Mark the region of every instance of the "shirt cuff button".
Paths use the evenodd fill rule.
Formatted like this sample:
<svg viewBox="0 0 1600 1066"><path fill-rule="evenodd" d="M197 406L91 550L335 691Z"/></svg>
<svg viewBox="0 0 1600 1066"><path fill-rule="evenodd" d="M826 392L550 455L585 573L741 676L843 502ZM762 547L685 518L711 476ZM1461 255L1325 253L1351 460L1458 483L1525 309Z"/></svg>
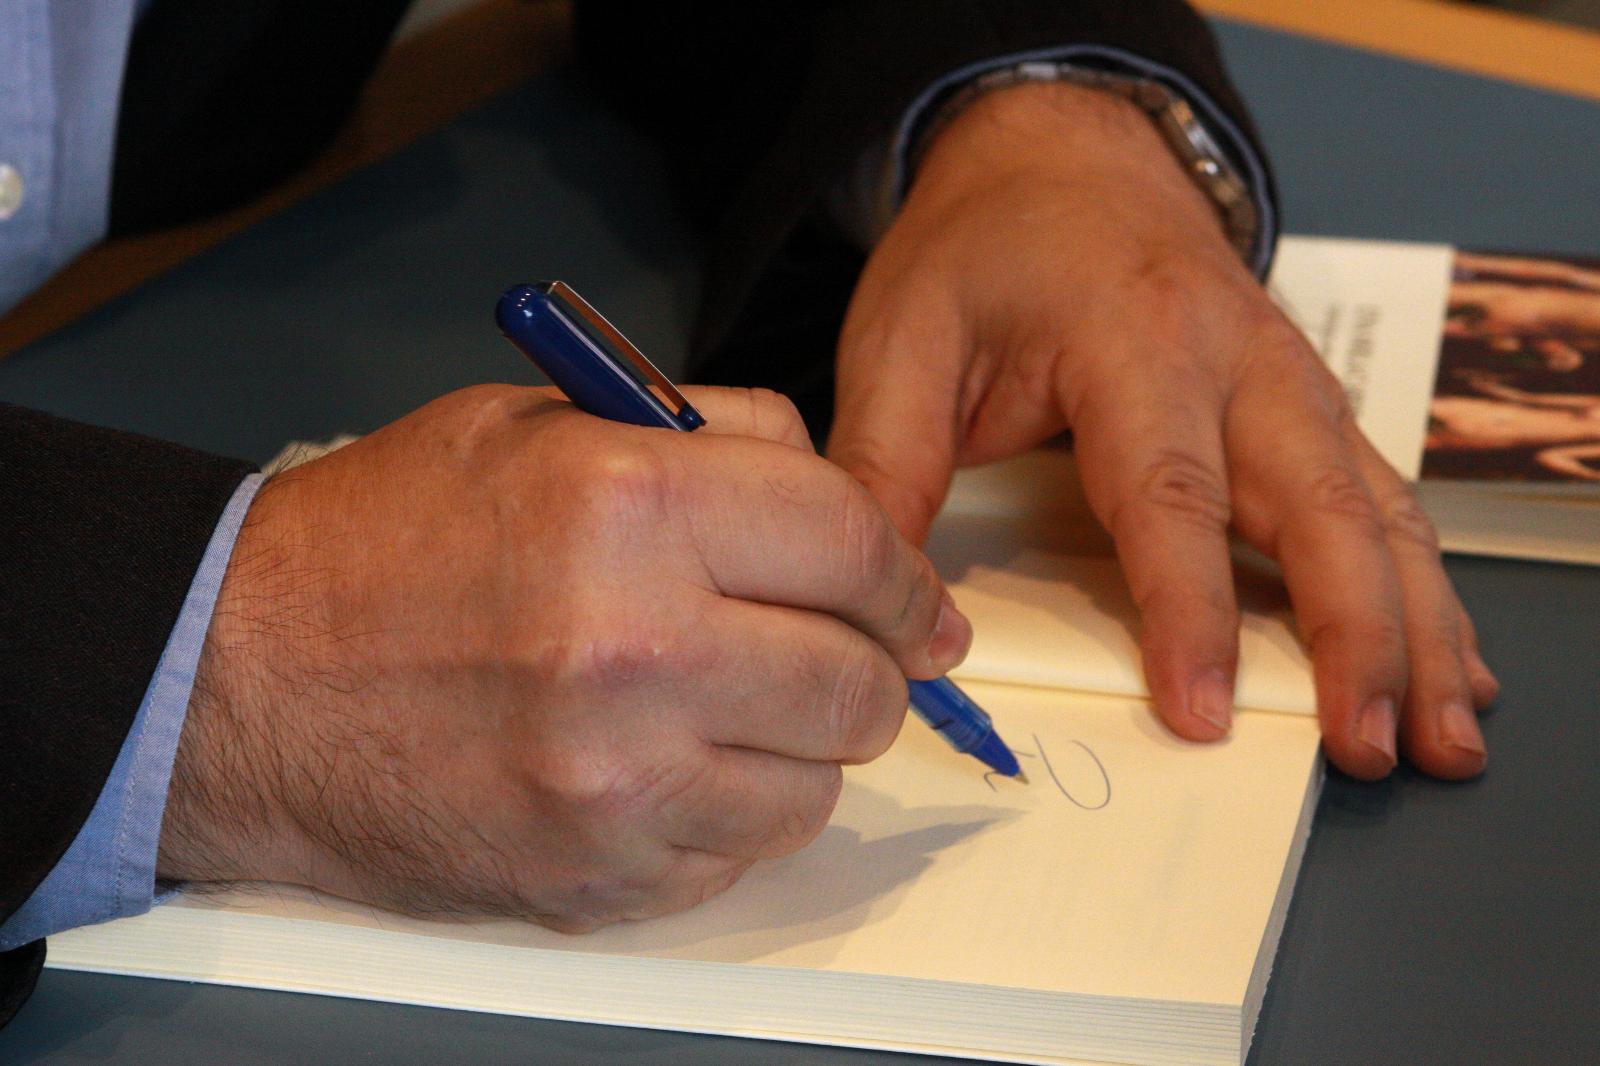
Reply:
<svg viewBox="0 0 1600 1066"><path fill-rule="evenodd" d="M14 166L0 162L0 223L10 219L22 205L24 194L24 187L21 175Z"/></svg>

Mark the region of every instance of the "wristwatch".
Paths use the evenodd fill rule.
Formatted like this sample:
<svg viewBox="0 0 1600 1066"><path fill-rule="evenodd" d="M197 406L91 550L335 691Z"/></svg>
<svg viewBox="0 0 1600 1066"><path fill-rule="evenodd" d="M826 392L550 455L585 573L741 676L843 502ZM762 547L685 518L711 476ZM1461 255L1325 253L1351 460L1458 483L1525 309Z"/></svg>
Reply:
<svg viewBox="0 0 1600 1066"><path fill-rule="evenodd" d="M1063 82L1109 92L1128 100L1149 116L1192 180L1217 207L1230 243L1249 262L1260 227L1259 212L1248 183L1196 115L1188 100L1154 78L1062 62L1028 61L990 71L969 80L938 105L913 136L909 171L914 174L924 152L936 134L973 100L993 90L1033 82Z"/></svg>

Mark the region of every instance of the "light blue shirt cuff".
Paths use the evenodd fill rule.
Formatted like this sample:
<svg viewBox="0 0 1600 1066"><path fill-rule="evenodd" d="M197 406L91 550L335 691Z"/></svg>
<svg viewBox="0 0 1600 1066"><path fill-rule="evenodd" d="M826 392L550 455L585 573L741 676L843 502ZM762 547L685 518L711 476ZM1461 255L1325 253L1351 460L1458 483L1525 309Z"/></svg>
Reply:
<svg viewBox="0 0 1600 1066"><path fill-rule="evenodd" d="M912 138L928 109L962 84L991 71L1030 62L1058 62L1113 69L1153 79L1186 99L1213 139L1238 166L1256 204L1259 225L1249 263L1258 276L1264 276L1276 242L1278 222L1270 195L1264 162L1236 124L1204 91L1179 71L1117 48L1099 45L1068 45L1025 51L988 59L953 70L926 87L908 106L888 143L870 151L832 197L832 214L857 241L869 248L886 231L908 190L913 176L908 162Z"/></svg>
<svg viewBox="0 0 1600 1066"><path fill-rule="evenodd" d="M0 928L0 952L67 929L143 913L154 903L157 850L170 778L204 640L226 568L246 513L264 477L253 473L238 486L214 530L169 639L109 777L91 813L62 858L24 904Z"/></svg>

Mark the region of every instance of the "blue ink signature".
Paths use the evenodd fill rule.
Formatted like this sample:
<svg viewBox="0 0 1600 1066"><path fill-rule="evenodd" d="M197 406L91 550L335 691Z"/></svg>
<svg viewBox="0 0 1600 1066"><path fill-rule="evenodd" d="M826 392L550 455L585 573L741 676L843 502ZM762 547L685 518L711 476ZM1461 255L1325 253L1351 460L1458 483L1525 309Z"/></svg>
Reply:
<svg viewBox="0 0 1600 1066"><path fill-rule="evenodd" d="M1106 768L1095 752L1085 744L1075 739L1068 742L1079 748L1092 760L1099 771L1104 785L1104 797L1096 804L1085 803L1072 794L1057 774L1048 752L1036 734L1031 734L1036 750L1030 753L1012 748L1014 754L1021 758L1037 758L1041 760L1050 780L1061 795L1076 806L1085 811L1103 810L1110 802L1112 797L1112 785ZM991 791L998 791L992 778L999 775L993 770L983 776Z"/></svg>

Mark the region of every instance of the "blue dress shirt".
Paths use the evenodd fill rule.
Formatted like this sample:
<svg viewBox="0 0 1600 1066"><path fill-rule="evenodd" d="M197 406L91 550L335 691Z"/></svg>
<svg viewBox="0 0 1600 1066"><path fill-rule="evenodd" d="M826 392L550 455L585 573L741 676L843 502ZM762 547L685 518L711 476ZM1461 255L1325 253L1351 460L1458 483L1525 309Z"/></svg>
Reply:
<svg viewBox="0 0 1600 1066"><path fill-rule="evenodd" d="M119 96L128 46L136 16L149 0L3 0L0 4L0 314L6 311L77 255L101 239L106 231Z"/></svg>
<svg viewBox="0 0 1600 1066"><path fill-rule="evenodd" d="M105 234L118 96L131 28L149 0L0 0L0 217L0 270L0 314ZM69 928L143 913L156 901L155 864L167 790L202 645L234 542L263 476L254 474L239 486L214 531L181 612L110 776L92 812L62 859L19 911L0 926L0 952ZM1124 52L1099 46L1066 46L1000 57L954 71L927 88L911 105L889 142L869 155L833 206L848 228L868 242L887 228L906 186L908 142L924 111L953 86L997 68L1041 59L1091 66L1106 62L1159 80L1188 99L1215 140L1237 160L1255 195L1263 231L1255 246L1270 251L1276 227L1262 165L1248 142L1220 109L1182 74ZM8 213L6 166L21 197ZM1265 250L1252 267L1265 270Z"/></svg>

